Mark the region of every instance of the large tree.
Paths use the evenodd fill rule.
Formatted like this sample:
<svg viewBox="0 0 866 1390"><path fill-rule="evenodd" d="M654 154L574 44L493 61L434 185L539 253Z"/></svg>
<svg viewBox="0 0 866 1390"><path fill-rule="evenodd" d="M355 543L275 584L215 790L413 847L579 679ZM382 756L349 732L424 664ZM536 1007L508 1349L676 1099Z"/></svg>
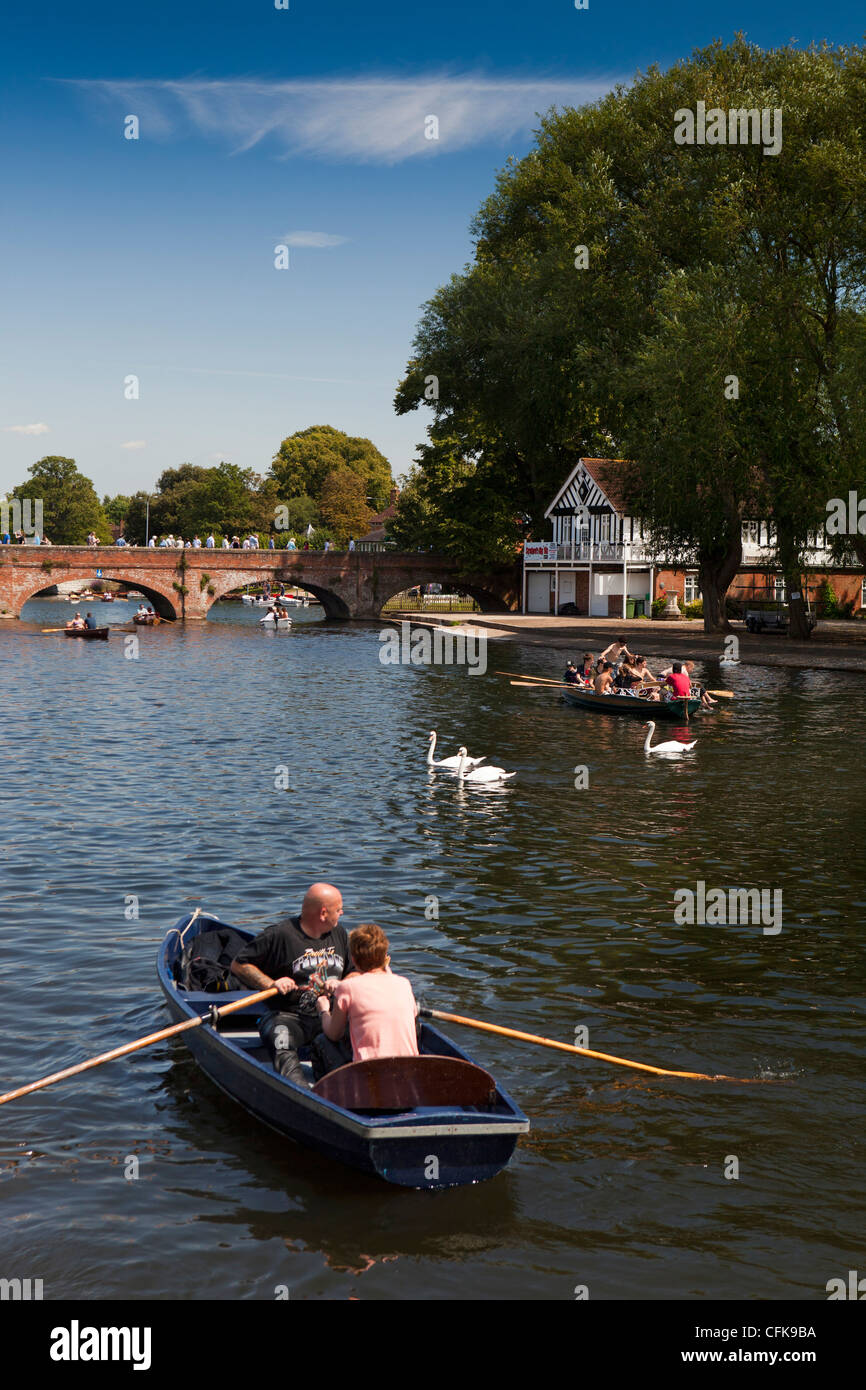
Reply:
<svg viewBox="0 0 866 1390"><path fill-rule="evenodd" d="M344 546L349 539L366 533L374 514L367 504L363 480L351 470L343 466L334 470L327 475L322 486L320 507L321 521L330 530L338 546Z"/></svg>
<svg viewBox="0 0 866 1390"><path fill-rule="evenodd" d="M29 467L30 479L14 489L13 496L21 498L41 499L43 508L43 532L53 544L81 545L85 543L88 533L93 530L104 543L110 541L111 534L107 519L91 481L78 471L75 460L61 456L47 456Z"/></svg>
<svg viewBox="0 0 866 1390"><path fill-rule="evenodd" d="M375 513L388 505L392 479L390 463L369 439L350 436L330 426L316 425L285 438L273 460L271 472L283 500L306 495L319 502L327 476L343 466L361 478L366 501Z"/></svg>
<svg viewBox="0 0 866 1390"><path fill-rule="evenodd" d="M724 625L723 591L739 560L739 522L759 506L775 526L776 554L793 591L798 593L808 534L824 517L828 488L839 476L841 445L865 381L843 344L845 315L860 321L866 233L866 173L860 115L866 95L866 51L859 48L762 51L739 38L727 48L717 43L663 73L653 69L591 107L552 113L542 121L536 146L524 160L510 162L475 221L476 250L473 265L438 292L425 311L396 404L400 412L425 404L435 411L430 441L453 436L460 454L486 467L493 494L540 522L545 507L579 453L633 454L641 470L641 496L659 539L675 553L690 544L710 593L705 622L713 629ZM766 154L762 144L676 144L676 114L698 104L743 113L781 109L785 125L781 152ZM792 605L791 635L803 635L802 613ZM676 438L669 452L662 447L669 415ZM739 376L739 394L723 395L727 376Z"/></svg>

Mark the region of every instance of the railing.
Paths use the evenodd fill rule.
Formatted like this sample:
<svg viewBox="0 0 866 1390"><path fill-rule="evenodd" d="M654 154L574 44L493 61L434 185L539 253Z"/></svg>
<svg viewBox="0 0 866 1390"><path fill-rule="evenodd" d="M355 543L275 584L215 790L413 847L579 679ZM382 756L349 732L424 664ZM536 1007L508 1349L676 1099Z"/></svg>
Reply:
<svg viewBox="0 0 866 1390"><path fill-rule="evenodd" d="M422 611L477 612L482 611L476 601L468 595L454 594L428 594L420 595L411 591L404 591L391 597L384 605L382 611L409 610L416 612Z"/></svg>
<svg viewBox="0 0 866 1390"><path fill-rule="evenodd" d="M629 542L559 543L550 542L551 547L555 552L549 559L543 554L525 555L525 563L529 565L545 565L553 562L562 563L597 562L601 561L612 562L634 561L652 562L653 556L642 543Z"/></svg>

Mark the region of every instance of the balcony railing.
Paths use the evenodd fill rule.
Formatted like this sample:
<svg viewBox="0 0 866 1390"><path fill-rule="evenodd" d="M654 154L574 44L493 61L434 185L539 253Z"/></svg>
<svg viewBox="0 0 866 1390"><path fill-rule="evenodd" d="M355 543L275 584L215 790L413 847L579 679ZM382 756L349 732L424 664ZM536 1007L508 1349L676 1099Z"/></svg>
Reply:
<svg viewBox="0 0 866 1390"><path fill-rule="evenodd" d="M540 565L552 563L555 559L556 563L635 562L650 563L653 556L641 542L603 542L592 543L581 542L575 543L548 543L547 552L525 555L525 562L531 565Z"/></svg>

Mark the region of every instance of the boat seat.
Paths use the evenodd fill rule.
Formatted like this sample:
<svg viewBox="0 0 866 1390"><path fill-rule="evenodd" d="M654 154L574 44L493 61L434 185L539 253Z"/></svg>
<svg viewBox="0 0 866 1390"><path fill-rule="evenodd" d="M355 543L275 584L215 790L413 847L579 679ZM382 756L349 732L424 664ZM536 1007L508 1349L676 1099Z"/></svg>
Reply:
<svg viewBox="0 0 866 1390"><path fill-rule="evenodd" d="M378 1058L346 1065L326 1074L313 1088L315 1095L349 1110L408 1110L421 1106L444 1107L489 1107L495 1104L496 1086L490 1074L474 1064L459 1059L435 1055L410 1057Z"/></svg>

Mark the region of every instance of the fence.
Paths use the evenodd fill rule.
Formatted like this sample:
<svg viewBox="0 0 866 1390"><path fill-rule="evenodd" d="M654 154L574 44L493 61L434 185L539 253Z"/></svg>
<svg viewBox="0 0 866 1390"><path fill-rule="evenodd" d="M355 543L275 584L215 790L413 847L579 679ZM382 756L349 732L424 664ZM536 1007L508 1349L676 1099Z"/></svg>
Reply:
<svg viewBox="0 0 866 1390"><path fill-rule="evenodd" d="M473 613L482 611L476 601L468 595L456 594L420 594L416 591L408 590L392 596L384 606L383 611L408 610L415 612L429 611L446 612L460 612Z"/></svg>

